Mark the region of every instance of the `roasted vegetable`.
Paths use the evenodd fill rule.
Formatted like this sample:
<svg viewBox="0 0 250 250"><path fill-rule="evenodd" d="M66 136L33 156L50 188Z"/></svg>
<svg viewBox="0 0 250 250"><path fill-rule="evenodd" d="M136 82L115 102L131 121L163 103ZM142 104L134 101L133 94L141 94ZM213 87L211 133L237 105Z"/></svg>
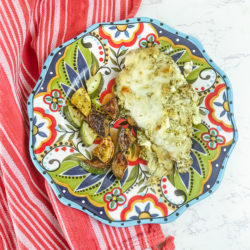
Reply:
<svg viewBox="0 0 250 250"><path fill-rule="evenodd" d="M129 131L124 128L121 128L118 139L119 146L121 151L124 152L126 152L127 151L129 147L131 142L130 140Z"/></svg>
<svg viewBox="0 0 250 250"><path fill-rule="evenodd" d="M77 128L80 128L83 121L84 117L80 111L75 107L69 104L63 108L63 112L68 122L72 125Z"/></svg>
<svg viewBox="0 0 250 250"><path fill-rule="evenodd" d="M106 173L109 169L109 167L104 163L97 159L89 160L83 155L79 153L74 154L70 155L63 160L65 161L75 161L85 170L93 174L98 174L100 175Z"/></svg>
<svg viewBox="0 0 250 250"><path fill-rule="evenodd" d="M125 156L122 152L119 152L115 157L112 163L112 168L111 166L114 175L119 179L123 179L122 178L126 169L128 165L128 162Z"/></svg>
<svg viewBox="0 0 250 250"><path fill-rule="evenodd" d="M101 91L103 86L103 82L102 77L100 72L99 72L93 76L86 81L87 90L89 95L91 99L99 95L100 91Z"/></svg>
<svg viewBox="0 0 250 250"><path fill-rule="evenodd" d="M91 101L89 96L86 90L82 87L83 88L79 88L73 95L71 99L71 103L75 106L76 106L87 118L89 114L91 109Z"/></svg>
<svg viewBox="0 0 250 250"><path fill-rule="evenodd" d="M105 137L108 133L108 120L107 120L105 115L101 113L96 111L95 107L92 106L89 118L89 124L92 129L99 135L102 137Z"/></svg>
<svg viewBox="0 0 250 250"><path fill-rule="evenodd" d="M101 143L92 151L93 155L97 157L101 162L108 164L106 163L110 162L113 157L114 153L114 145L110 136L106 137L101 141Z"/></svg>
<svg viewBox="0 0 250 250"><path fill-rule="evenodd" d="M102 106L102 109L113 119L111 120L115 120L117 118L119 110L117 102L117 99L115 98L113 98L109 100L106 104Z"/></svg>
<svg viewBox="0 0 250 250"><path fill-rule="evenodd" d="M87 160L85 160L81 162L80 161L80 166L85 170L93 174L100 175L104 174L109 170L109 166L108 168L104 163L97 159L95 159L91 161L86 159Z"/></svg>
<svg viewBox="0 0 250 250"><path fill-rule="evenodd" d="M82 124L81 128L80 129L80 133L79 131L81 139L84 144L84 145L88 146L92 145L97 136L96 132L89 126L87 122L83 121Z"/></svg>

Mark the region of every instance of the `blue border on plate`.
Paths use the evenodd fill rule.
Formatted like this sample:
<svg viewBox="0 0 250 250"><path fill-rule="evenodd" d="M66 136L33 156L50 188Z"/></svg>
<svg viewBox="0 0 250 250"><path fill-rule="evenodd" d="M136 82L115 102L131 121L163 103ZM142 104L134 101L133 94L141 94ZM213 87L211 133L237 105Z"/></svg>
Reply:
<svg viewBox="0 0 250 250"><path fill-rule="evenodd" d="M161 223L172 222L177 218L190 206L194 204L199 200L201 200L209 196L213 192L217 189L223 177L225 171L225 167L229 157L237 141L238 137L238 133L235 122L233 112L233 97L232 88L230 82L228 78L225 74L210 58L206 53L203 47L199 41L195 38L191 36L178 31L159 21L151 18L145 17L139 18L133 18L120 21L112 22L112 24L126 24L132 22L137 22L152 23L159 26L166 30L192 42L198 47L203 56L216 71L221 75L224 80L227 87L227 93L231 114L231 118L234 130L234 135L233 142L223 162L215 184L205 193L199 196L185 204L170 215L166 217L157 218L151 219L135 220L129 221L109 221L101 218L97 215L89 211L83 207L78 204L63 197L62 196L49 174L42 168L38 162L36 157L33 151L32 144L32 129L30 129L29 148L31 158L33 163L40 173L43 175L50 185L58 198L64 205L70 206L77 209L82 210L94 218L108 225L118 227L126 227L141 224L157 223ZM85 31L74 38L56 48L48 57L45 62L40 76L38 81L35 87L30 95L28 99L27 105L28 113L30 124L30 128L34 127L33 126L33 98L36 91L42 82L47 70L47 69L51 62L54 55L58 52L64 47L67 46L89 32L99 27L99 25L108 24L111 23L99 23L91 26Z"/></svg>

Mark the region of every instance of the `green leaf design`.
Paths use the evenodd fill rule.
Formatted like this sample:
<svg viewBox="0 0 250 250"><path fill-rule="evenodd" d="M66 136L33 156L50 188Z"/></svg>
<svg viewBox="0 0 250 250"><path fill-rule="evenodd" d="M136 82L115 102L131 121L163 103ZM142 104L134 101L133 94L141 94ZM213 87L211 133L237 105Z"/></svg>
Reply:
<svg viewBox="0 0 250 250"><path fill-rule="evenodd" d="M173 173L167 176L167 178L174 187L175 185L174 172ZM175 169L175 168L174 167L174 169Z"/></svg>
<svg viewBox="0 0 250 250"><path fill-rule="evenodd" d="M92 76L96 74L96 73L99 68L99 63L97 59L96 58L93 53L91 53L92 57L91 73Z"/></svg>
<svg viewBox="0 0 250 250"><path fill-rule="evenodd" d="M150 36L149 41L150 43L154 42L154 40L152 36Z"/></svg>
<svg viewBox="0 0 250 250"><path fill-rule="evenodd" d="M116 53L110 46L110 50L112 54L116 57Z"/></svg>
<svg viewBox="0 0 250 250"><path fill-rule="evenodd" d="M53 97L58 98L59 97L59 93L57 91L53 91L52 94Z"/></svg>
<svg viewBox="0 0 250 250"><path fill-rule="evenodd" d="M123 65L125 62L125 57L124 57L121 62L120 64Z"/></svg>
<svg viewBox="0 0 250 250"><path fill-rule="evenodd" d="M116 72L120 72L120 70L121 69L112 67L110 68Z"/></svg>
<svg viewBox="0 0 250 250"><path fill-rule="evenodd" d="M112 196L109 194L105 196L105 198L107 201L111 201L112 200Z"/></svg>
<svg viewBox="0 0 250 250"><path fill-rule="evenodd" d="M217 137L217 143L223 143L224 141L225 140L221 137Z"/></svg>
<svg viewBox="0 0 250 250"><path fill-rule="evenodd" d="M71 125L66 124L66 127L72 131L76 131L74 129Z"/></svg>
<svg viewBox="0 0 250 250"><path fill-rule="evenodd" d="M143 186L139 189L138 193L140 193L144 192L147 187L148 186Z"/></svg>
<svg viewBox="0 0 250 250"><path fill-rule="evenodd" d="M73 140L75 133L72 133L69 138L68 140L70 141Z"/></svg>
<svg viewBox="0 0 250 250"><path fill-rule="evenodd" d="M151 191L155 194L156 194L156 191L152 188L150 188Z"/></svg>
<svg viewBox="0 0 250 250"><path fill-rule="evenodd" d="M110 59L112 63L113 64L117 66L119 65L117 63L111 56Z"/></svg>
<svg viewBox="0 0 250 250"><path fill-rule="evenodd" d="M58 128L65 131L65 128L60 124L56 125L58 126Z"/></svg>
<svg viewBox="0 0 250 250"><path fill-rule="evenodd" d="M118 196L116 195L120 194L120 190L118 189L116 189L112 192L114 193L112 194Z"/></svg>
<svg viewBox="0 0 250 250"><path fill-rule="evenodd" d="M133 180L137 178L138 170L138 165L137 165L135 166L134 166L130 173L128 178L126 182L131 182L129 181Z"/></svg>
<svg viewBox="0 0 250 250"><path fill-rule="evenodd" d="M112 210L116 205L116 202L115 201L111 201L109 205Z"/></svg>
<svg viewBox="0 0 250 250"><path fill-rule="evenodd" d="M204 110L200 108L199 111L200 114L206 116L207 115L205 111Z"/></svg>
<svg viewBox="0 0 250 250"><path fill-rule="evenodd" d="M210 135L215 136L217 136L217 131L213 129L210 130Z"/></svg>
<svg viewBox="0 0 250 250"><path fill-rule="evenodd" d="M92 160L92 154L86 149L85 148L85 153L88 159L91 160Z"/></svg>
<svg viewBox="0 0 250 250"><path fill-rule="evenodd" d="M52 101L52 97L51 96L47 96L46 95L45 100L47 103L51 103Z"/></svg>
<svg viewBox="0 0 250 250"><path fill-rule="evenodd" d="M122 197L117 197L117 201L120 202L124 202L124 198L121 196Z"/></svg>
<svg viewBox="0 0 250 250"><path fill-rule="evenodd" d="M61 142L64 138L66 135L67 134L65 134L61 135L57 140L56 143Z"/></svg>
<svg viewBox="0 0 250 250"><path fill-rule="evenodd" d="M138 186L141 186L144 182L144 178L142 179L138 182Z"/></svg>
<svg viewBox="0 0 250 250"><path fill-rule="evenodd" d="M125 55L128 50L129 49L124 49L126 50L123 50L119 53L118 57Z"/></svg>
<svg viewBox="0 0 250 250"><path fill-rule="evenodd" d="M142 173L141 171L138 177L139 181L142 177Z"/></svg>
<svg viewBox="0 0 250 250"><path fill-rule="evenodd" d="M51 109L55 111L57 108L57 103L52 103L51 105Z"/></svg>
<svg viewBox="0 0 250 250"><path fill-rule="evenodd" d="M205 97L206 96L204 96L200 98L199 101L198 105L201 105L202 104Z"/></svg>

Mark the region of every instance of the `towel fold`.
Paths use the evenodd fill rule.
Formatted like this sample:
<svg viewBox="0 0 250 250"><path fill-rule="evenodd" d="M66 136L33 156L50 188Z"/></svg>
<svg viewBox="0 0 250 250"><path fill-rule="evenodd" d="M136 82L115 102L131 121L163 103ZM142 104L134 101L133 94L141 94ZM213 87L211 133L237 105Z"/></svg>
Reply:
<svg viewBox="0 0 250 250"><path fill-rule="evenodd" d="M173 238L165 239L160 225L142 225L126 228L115 228L102 224L81 211L65 206L59 202L45 180L38 172L31 162L28 150L29 127L26 106L27 99L38 79L43 64L48 54L61 44L80 33L93 23L118 20L134 16L138 9L141 0L50 0L14 0L10 1L2 0L0 7L1 20L0 61L1 89L0 96L1 111L0 116L0 225L0 249L143 249L151 247L155 249L174 249Z"/></svg>

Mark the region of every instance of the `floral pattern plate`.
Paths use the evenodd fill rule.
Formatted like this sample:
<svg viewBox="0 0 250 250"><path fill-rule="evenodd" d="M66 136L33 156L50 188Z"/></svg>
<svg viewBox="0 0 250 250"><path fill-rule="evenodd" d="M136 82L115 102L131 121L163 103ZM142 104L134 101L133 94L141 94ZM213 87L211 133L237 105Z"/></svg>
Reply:
<svg viewBox="0 0 250 250"><path fill-rule="evenodd" d="M30 141L29 146L31 157L35 166L50 184L58 198L64 204L81 210L104 223L120 227L148 223L163 223L173 221L191 205L204 198L216 190L222 179L228 158L237 140L237 132L234 121L232 101L232 91L228 78L213 62L206 53L201 44L194 38L177 31L156 20L145 18L134 18L112 23L103 23L93 25L80 35L56 48L49 56L44 64L40 78L28 100L28 111L30 123ZM193 142L191 154L193 164L190 173L180 174L176 172L170 176L163 176L156 187L147 187L146 183L149 176L146 162L139 158L136 148L129 154L129 165L122 180L117 180L110 171L103 175L93 175L82 169L74 158L75 154L82 154L88 157L91 151L99 142L95 141L94 145L87 148L81 142L78 136L79 131L66 120L62 110L74 92L83 85L86 80L97 72L101 72L103 83L103 87L99 96L93 101L97 106L106 102L113 96L114 79L124 66L124 59L127 52L133 48L154 46L159 44L161 49L170 55L183 72L184 62L192 60L193 64L192 72L188 75L187 80L200 95L200 112L202 116L202 123L194 127ZM113 125L114 132L121 127L129 128L135 134L133 126L127 120L120 118Z"/></svg>

